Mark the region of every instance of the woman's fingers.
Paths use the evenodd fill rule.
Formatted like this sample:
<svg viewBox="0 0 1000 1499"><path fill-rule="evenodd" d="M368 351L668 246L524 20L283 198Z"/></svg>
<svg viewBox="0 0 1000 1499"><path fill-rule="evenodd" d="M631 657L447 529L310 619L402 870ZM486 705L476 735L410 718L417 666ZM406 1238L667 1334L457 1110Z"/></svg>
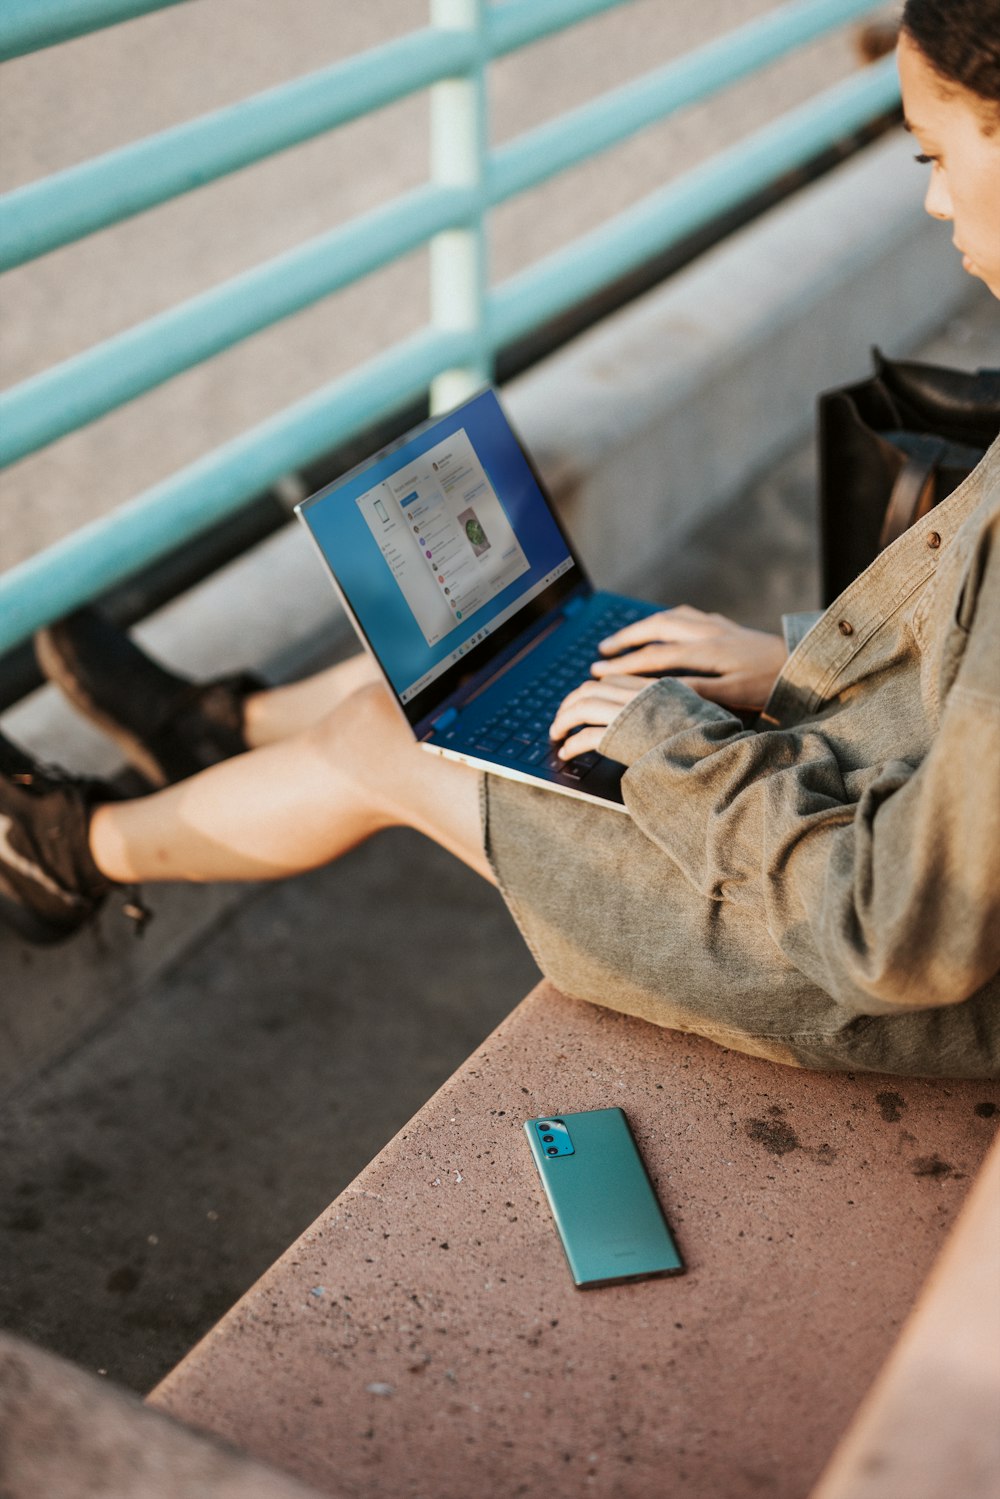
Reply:
<svg viewBox="0 0 1000 1499"><path fill-rule="evenodd" d="M597 748L604 732L631 699L649 685L651 675L673 671L678 679L703 697L730 709L757 710L766 702L787 654L781 638L740 626L720 615L709 615L685 605L638 620L600 644L606 658L593 664L591 678L573 690L559 707L549 731L553 740L563 741L559 753L565 760Z"/></svg>
<svg viewBox="0 0 1000 1499"><path fill-rule="evenodd" d="M600 645L605 658L591 665L593 679L601 681L623 672L648 676L672 672L705 697L728 707L759 707L767 699L787 656L782 638L739 625L723 616L681 606L633 623Z"/></svg>
<svg viewBox="0 0 1000 1499"><path fill-rule="evenodd" d="M550 737L554 740L562 739L573 730L584 725L608 725L635 692L625 695L620 693L608 694L601 691L597 683L590 691L582 694L578 689L560 705L550 727Z"/></svg>
<svg viewBox="0 0 1000 1499"><path fill-rule="evenodd" d="M718 616L709 615L685 605L658 612L636 621L600 642L598 648L603 655L613 655L630 648L653 642L662 642L677 639L687 640L710 633L717 627Z"/></svg>
<svg viewBox="0 0 1000 1499"><path fill-rule="evenodd" d="M605 729L617 716L625 705L650 684L644 679L618 676L601 682L592 680L585 682L571 692L559 707L550 728L550 735L553 740L565 740L559 754L567 759L597 748Z"/></svg>
<svg viewBox="0 0 1000 1499"><path fill-rule="evenodd" d="M640 645L653 640L662 640L667 632L669 615L673 611L662 611L645 617L625 627L599 642L598 648L604 655L612 655L631 647Z"/></svg>
<svg viewBox="0 0 1000 1499"><path fill-rule="evenodd" d="M587 727L568 737L558 748L559 759L570 760L583 754L597 751L606 730L605 727Z"/></svg>
<svg viewBox="0 0 1000 1499"><path fill-rule="evenodd" d="M590 668L595 680L623 673L648 675L683 668L711 671L716 667L716 649L712 643L694 641L670 643L658 640L625 652L612 658L594 662Z"/></svg>

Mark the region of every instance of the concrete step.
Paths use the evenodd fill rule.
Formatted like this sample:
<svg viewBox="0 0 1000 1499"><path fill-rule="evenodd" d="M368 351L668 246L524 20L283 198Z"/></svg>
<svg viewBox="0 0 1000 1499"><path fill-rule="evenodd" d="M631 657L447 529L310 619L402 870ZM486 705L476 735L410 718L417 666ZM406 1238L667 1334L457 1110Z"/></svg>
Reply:
<svg viewBox="0 0 1000 1499"><path fill-rule="evenodd" d="M20 1340L0 1332L0 1491L6 1499L196 1499L320 1499L315 1491L143 1406L138 1398Z"/></svg>
<svg viewBox="0 0 1000 1499"><path fill-rule="evenodd" d="M668 1489L675 1499L797 1499L809 1492L893 1344L993 1139L1000 1084L801 1073L565 998L543 982L149 1398L154 1407L220 1436L334 1496L432 1494L441 1499L544 1493L551 1498L645 1499ZM571 1283L521 1127L527 1116L611 1106L625 1108L688 1267L685 1276L580 1292Z"/></svg>

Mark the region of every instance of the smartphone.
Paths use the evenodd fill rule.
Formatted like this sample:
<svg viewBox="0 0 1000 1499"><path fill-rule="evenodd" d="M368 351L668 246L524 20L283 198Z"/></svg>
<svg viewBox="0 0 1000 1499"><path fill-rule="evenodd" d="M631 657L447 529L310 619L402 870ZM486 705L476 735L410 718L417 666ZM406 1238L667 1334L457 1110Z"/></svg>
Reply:
<svg viewBox="0 0 1000 1499"><path fill-rule="evenodd" d="M584 1112L543 1116L525 1121L525 1132L550 1205L576 1287L588 1288L651 1277L683 1273L684 1267L623 1111L618 1107Z"/></svg>

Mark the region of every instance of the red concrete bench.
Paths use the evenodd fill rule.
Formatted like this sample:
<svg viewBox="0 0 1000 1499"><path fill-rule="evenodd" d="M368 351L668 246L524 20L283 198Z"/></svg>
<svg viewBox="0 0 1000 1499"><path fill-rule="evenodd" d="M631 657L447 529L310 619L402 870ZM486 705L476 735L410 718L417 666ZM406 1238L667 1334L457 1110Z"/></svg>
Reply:
<svg viewBox="0 0 1000 1499"><path fill-rule="evenodd" d="M151 1404L337 1496L578 1496L801 1499L815 1483L891 1348L989 1147L1000 1101L1000 1085L800 1073L567 999L543 983L151 1395ZM614 1105L625 1107L689 1268L681 1278L579 1292L569 1278L520 1126L528 1116Z"/></svg>

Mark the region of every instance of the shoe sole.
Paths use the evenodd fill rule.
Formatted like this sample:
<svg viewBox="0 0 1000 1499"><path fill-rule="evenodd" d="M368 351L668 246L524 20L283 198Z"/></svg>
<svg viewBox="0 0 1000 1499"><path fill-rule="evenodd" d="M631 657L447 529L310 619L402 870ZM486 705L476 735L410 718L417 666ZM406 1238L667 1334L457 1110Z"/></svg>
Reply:
<svg viewBox="0 0 1000 1499"><path fill-rule="evenodd" d="M162 788L170 782L170 778L143 742L115 720L106 715L81 687L54 647L47 633L36 637L35 648L38 662L45 676L57 686L78 711L118 745L128 761L153 788Z"/></svg>

